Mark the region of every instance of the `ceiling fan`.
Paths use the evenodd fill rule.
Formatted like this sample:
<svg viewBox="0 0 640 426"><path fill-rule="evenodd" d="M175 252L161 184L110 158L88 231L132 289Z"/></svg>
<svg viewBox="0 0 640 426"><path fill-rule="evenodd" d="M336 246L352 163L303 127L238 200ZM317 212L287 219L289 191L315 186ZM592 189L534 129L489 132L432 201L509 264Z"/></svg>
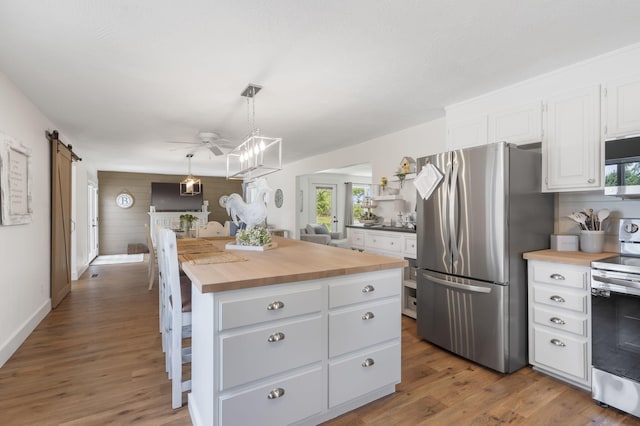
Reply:
<svg viewBox="0 0 640 426"><path fill-rule="evenodd" d="M218 133L210 131L203 131L198 133L199 142L175 141L169 141L168 143L191 145L190 152L191 154L201 149L207 149L217 156L225 155L222 148L233 148L237 145L229 140L221 137ZM178 150L184 148L174 148L172 151Z"/></svg>

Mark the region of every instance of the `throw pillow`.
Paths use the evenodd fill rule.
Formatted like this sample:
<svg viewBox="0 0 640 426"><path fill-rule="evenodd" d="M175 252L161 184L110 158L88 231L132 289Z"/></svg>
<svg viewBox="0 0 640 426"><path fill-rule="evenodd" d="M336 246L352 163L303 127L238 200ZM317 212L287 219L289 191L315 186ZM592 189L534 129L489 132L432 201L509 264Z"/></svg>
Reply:
<svg viewBox="0 0 640 426"><path fill-rule="evenodd" d="M310 225L314 228L314 233L317 234L329 234L329 232L327 228L324 224L314 224Z"/></svg>

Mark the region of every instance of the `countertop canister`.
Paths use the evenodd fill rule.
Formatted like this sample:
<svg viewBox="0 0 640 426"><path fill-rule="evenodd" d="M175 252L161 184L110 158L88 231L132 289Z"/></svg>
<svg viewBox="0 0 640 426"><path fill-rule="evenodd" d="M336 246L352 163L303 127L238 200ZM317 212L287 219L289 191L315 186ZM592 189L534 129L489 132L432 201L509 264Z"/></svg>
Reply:
<svg viewBox="0 0 640 426"><path fill-rule="evenodd" d="M580 236L580 250L584 252L591 253L599 253L603 251L604 247L604 231L594 231L582 230Z"/></svg>

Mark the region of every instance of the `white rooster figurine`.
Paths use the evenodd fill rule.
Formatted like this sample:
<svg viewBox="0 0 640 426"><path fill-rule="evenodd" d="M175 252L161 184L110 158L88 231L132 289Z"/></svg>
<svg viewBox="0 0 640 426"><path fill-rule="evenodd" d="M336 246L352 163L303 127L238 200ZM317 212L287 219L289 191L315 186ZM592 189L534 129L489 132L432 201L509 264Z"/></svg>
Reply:
<svg viewBox="0 0 640 426"><path fill-rule="evenodd" d="M224 199L224 206L234 223L238 226L240 221L244 223L248 229L252 228L264 222L267 216L267 205L269 201L272 190L268 185L265 178L256 179L257 193L253 200L249 204L245 203L241 196L235 192Z"/></svg>

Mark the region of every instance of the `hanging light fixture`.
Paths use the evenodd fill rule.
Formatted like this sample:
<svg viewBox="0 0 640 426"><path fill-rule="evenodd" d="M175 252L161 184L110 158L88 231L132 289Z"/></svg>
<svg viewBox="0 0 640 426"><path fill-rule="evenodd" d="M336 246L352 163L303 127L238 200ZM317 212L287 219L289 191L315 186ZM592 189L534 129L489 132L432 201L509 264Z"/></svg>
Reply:
<svg viewBox="0 0 640 426"><path fill-rule="evenodd" d="M249 130L248 134L240 145L227 154L227 179L253 179L280 170L282 162L281 155L281 145L282 139L264 136L260 134L260 130L255 125L255 96L263 88L254 84L249 84L240 95L246 98L247 102L247 121Z"/></svg>
<svg viewBox="0 0 640 426"><path fill-rule="evenodd" d="M201 193L202 185L200 180L191 175L191 159L193 156L193 154L187 154L186 156L188 159L188 176L184 180L180 182L180 196L193 196Z"/></svg>

